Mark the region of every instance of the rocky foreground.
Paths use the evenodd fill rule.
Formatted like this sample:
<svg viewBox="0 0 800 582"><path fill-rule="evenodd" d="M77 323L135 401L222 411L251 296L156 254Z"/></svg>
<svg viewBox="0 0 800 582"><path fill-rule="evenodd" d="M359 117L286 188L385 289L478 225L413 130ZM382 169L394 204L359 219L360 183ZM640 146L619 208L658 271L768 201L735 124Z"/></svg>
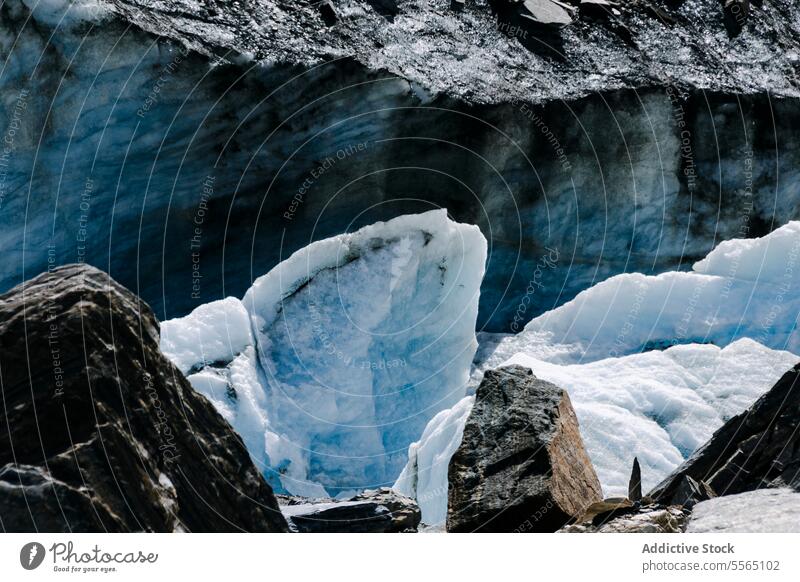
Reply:
<svg viewBox="0 0 800 582"><path fill-rule="evenodd" d="M415 532L421 527L417 502L388 489L362 492L346 500L276 497L231 427L159 351L159 325L148 306L105 274L93 268L75 265L51 270L0 297L0 369L3 398L0 404L0 524L4 531L76 532L109 531ZM746 411L728 421L712 438L652 492L642 494L640 465L634 461L627 498L601 499L601 490L567 393L519 365L487 371L476 393L477 399L449 468L448 531L648 533L770 531L800 530L800 408L799 365L785 374L777 384Z"/></svg>

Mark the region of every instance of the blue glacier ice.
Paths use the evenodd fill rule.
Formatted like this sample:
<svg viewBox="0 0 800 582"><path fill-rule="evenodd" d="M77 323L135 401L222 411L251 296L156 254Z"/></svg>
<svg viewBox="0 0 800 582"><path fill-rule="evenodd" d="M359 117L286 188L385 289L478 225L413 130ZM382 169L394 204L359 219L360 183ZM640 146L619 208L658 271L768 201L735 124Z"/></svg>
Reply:
<svg viewBox="0 0 800 582"><path fill-rule="evenodd" d="M418 438L430 418L464 398L477 343L475 332L479 292L487 253L486 241L477 227L452 222L443 209L422 214L402 216L307 246L255 281L242 300L230 298L201 306L188 316L162 323L162 348L198 390L206 395L242 436L252 456L278 490L311 497L335 496L345 491L392 484L406 462L408 445Z"/></svg>

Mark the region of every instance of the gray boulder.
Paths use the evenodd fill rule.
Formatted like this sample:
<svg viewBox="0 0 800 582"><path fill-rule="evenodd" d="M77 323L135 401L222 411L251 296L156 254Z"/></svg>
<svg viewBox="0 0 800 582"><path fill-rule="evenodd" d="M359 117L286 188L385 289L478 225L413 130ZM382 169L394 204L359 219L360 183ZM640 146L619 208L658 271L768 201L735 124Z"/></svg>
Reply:
<svg viewBox="0 0 800 582"><path fill-rule="evenodd" d="M622 514L599 521L595 519L587 521L582 520L575 524L564 527L559 531L563 533L680 533L686 528L687 514L682 508L675 506L664 507L662 506L646 505L639 507L632 508L626 513Z"/></svg>
<svg viewBox="0 0 800 582"><path fill-rule="evenodd" d="M583 513L587 506L601 499L601 487L583 444L576 417L566 392L553 384L537 379L529 369L517 365L487 371L476 393L476 402L467 421L462 442L449 464L449 478L447 530L453 532L483 531L492 532L526 531L553 532Z"/></svg>

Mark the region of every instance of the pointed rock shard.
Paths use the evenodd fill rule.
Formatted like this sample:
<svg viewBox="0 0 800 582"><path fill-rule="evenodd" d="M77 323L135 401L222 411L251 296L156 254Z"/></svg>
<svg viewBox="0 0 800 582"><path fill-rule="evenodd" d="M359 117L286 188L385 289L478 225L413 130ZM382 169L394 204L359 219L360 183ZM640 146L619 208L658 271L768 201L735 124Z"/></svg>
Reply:
<svg viewBox="0 0 800 582"><path fill-rule="evenodd" d="M639 502L642 498L641 475L641 471L637 456L634 457L631 475L628 488L628 498L633 502Z"/></svg>
<svg viewBox="0 0 800 582"><path fill-rule="evenodd" d="M529 369L514 365L487 371L476 393L476 402L467 421L462 442L450 461L447 530L453 532L481 531L486 532L553 532L584 513L587 507L601 499L601 487L584 447L576 417L566 391L550 383L537 379Z"/></svg>

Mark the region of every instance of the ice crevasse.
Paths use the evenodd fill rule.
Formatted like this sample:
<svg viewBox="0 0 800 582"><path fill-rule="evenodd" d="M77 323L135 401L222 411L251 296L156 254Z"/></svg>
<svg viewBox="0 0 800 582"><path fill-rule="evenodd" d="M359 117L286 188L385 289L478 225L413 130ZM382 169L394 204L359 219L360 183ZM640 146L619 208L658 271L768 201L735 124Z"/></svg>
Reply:
<svg viewBox="0 0 800 582"><path fill-rule="evenodd" d="M537 376L565 388L570 394L588 451L607 495L625 495L631 460L635 454L641 462L645 489L656 484L729 418L745 409L797 362L800 344L797 322L800 305L800 222L791 222L762 238L724 241L688 272L669 272L654 277L631 273L615 276L579 294L574 300L533 320L518 335L482 334L471 386L476 385L485 369L513 363L530 367ZM409 460L394 488L419 500L425 524L439 524L447 515L447 465L459 442L475 397L469 395L431 420L419 440L409 447Z"/></svg>
<svg viewBox="0 0 800 582"><path fill-rule="evenodd" d="M452 222L443 209L421 214L403 216L308 245L253 282L243 299L228 298L201 306L187 316L162 323L162 350L185 373L195 389L207 396L242 437L252 457L276 490L311 497L335 497L360 489L392 484L406 463L408 447L437 413L453 406L465 396L477 343L475 332L479 294L488 245L477 227Z"/></svg>

